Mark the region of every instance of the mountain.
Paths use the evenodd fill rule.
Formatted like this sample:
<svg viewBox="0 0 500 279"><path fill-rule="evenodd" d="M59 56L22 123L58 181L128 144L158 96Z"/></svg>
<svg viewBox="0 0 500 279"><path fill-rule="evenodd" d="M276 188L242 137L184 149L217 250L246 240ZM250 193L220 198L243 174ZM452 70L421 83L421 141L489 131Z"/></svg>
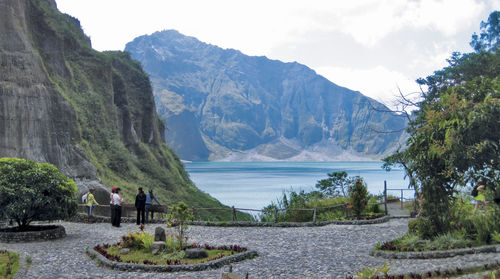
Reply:
<svg viewBox="0 0 500 279"><path fill-rule="evenodd" d="M156 193L166 205L182 200L195 207L222 207L218 201L197 189L190 180L177 155L168 148L163 137L165 128L157 114L149 78L138 62L131 59L127 52L98 52L92 49L89 38L83 33L77 19L59 12L53 0L0 0L0 156L18 157L56 165L63 173L75 179L81 193L90 187L97 188L97 197L101 203L109 203L108 187L115 186L121 187L129 203L133 202L138 186L155 189Z"/></svg>
<svg viewBox="0 0 500 279"><path fill-rule="evenodd" d="M152 81L158 114L167 122L166 140L168 144L185 160L237 160L241 161L264 160L293 160L297 161L358 160L375 159L391 153L404 142L405 119L387 111L385 106L359 93L337 85L317 74L312 69L298 63L286 63L261 57L247 56L236 50L224 49L201 42L195 38L182 35L176 31L170 30L138 37L126 45L125 50L131 53L132 58L139 60ZM395 130L400 132L387 133Z"/></svg>

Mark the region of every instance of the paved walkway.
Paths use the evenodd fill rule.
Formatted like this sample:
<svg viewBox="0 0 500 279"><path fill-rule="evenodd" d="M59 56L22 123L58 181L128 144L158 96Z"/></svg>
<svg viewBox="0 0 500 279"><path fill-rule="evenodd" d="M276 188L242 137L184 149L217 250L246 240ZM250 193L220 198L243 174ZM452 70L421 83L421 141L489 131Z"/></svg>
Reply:
<svg viewBox="0 0 500 279"><path fill-rule="evenodd" d="M345 274L352 274L366 266L381 266L386 260L369 256L368 252L377 242L389 240L404 234L407 228L407 219L394 219L387 223L361 226L343 225L331 225L323 227L289 228L229 228L192 226L189 230L190 241L215 245L236 244L257 250L260 256L253 259L233 264L233 271L240 274L250 273L250 278L345 278ZM134 224L122 224L122 228L114 228L107 224L96 224L64 223L68 237L55 241L15 244L0 243L0 249L8 249L21 254L23 266L28 255L32 258L32 265L28 268L23 267L15 278L220 278L222 269L199 272L163 273L121 272L100 267L85 255L85 247L98 244L118 242L120 236L137 229ZM418 271L433 268L461 267L469 265L476 265L497 260L499 254L480 254L435 260L396 260L388 262L394 272ZM147 231L152 233L156 225L147 226Z"/></svg>

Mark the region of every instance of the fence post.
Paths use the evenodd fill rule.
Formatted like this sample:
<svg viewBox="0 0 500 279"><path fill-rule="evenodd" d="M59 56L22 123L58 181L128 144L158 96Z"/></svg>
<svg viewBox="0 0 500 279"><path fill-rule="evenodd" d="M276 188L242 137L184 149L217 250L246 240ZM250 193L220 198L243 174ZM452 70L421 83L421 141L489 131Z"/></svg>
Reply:
<svg viewBox="0 0 500 279"><path fill-rule="evenodd" d="M236 211L234 205L232 207L232 221L235 222L236 220Z"/></svg>
<svg viewBox="0 0 500 279"><path fill-rule="evenodd" d="M349 204L344 204L345 217L348 218L348 208L347 205Z"/></svg>
<svg viewBox="0 0 500 279"><path fill-rule="evenodd" d="M384 182L384 201L385 215L388 215L387 202L387 183L385 179Z"/></svg>
<svg viewBox="0 0 500 279"><path fill-rule="evenodd" d="M403 189L401 189L401 209L403 210L404 209L403 204Z"/></svg>
<svg viewBox="0 0 500 279"><path fill-rule="evenodd" d="M194 220L196 221L197 219L196 218L196 214L195 207L192 207L192 211Z"/></svg>
<svg viewBox="0 0 500 279"><path fill-rule="evenodd" d="M317 217L317 208L314 208L313 215L313 223L316 223Z"/></svg>
<svg viewBox="0 0 500 279"><path fill-rule="evenodd" d="M277 223L278 221L278 210L276 207L274 210L274 222Z"/></svg>

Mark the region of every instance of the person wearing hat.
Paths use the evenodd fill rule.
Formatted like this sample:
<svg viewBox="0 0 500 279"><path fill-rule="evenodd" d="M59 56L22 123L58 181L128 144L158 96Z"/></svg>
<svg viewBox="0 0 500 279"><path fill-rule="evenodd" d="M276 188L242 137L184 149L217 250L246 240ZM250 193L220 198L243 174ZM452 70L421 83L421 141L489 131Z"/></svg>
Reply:
<svg viewBox="0 0 500 279"><path fill-rule="evenodd" d="M144 224L145 216L145 211L146 195L144 192L142 187L139 187L138 190L139 193L136 196L135 202L135 206L137 211L137 219L136 223L137 225Z"/></svg>
<svg viewBox="0 0 500 279"><path fill-rule="evenodd" d="M113 195L114 213L112 225L116 227L120 227L121 218L122 208L123 199L120 195L121 189L118 187Z"/></svg>

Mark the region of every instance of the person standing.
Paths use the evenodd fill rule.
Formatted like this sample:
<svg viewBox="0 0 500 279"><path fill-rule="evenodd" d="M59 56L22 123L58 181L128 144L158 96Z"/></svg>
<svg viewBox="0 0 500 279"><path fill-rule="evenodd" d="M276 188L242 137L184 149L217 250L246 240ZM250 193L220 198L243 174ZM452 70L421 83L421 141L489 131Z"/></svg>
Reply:
<svg viewBox="0 0 500 279"><path fill-rule="evenodd" d="M144 224L145 216L145 211L146 195L144 192L142 187L139 187L138 190L139 193L136 196L135 202L135 206L137 211L137 221L136 223L137 225Z"/></svg>
<svg viewBox="0 0 500 279"><path fill-rule="evenodd" d="M94 190L95 189L89 189L89 191L87 195L87 201L86 206L88 215L87 222L90 223L93 207L94 209L94 204L99 205L95 199L94 194L93 196Z"/></svg>
<svg viewBox="0 0 500 279"><path fill-rule="evenodd" d="M483 206L484 213L486 216L486 206L487 204L485 198L485 185L479 185L477 188L478 195L477 193L477 195L474 199L476 203L475 202L475 206L473 214L475 215L480 204L481 205Z"/></svg>
<svg viewBox="0 0 500 279"><path fill-rule="evenodd" d="M146 223L148 223L148 216L150 211L151 213L151 220L153 220L154 214L153 200L154 200L161 206L160 202L157 199L153 193L153 190L151 189L150 188L149 193L146 194L145 210L146 214Z"/></svg>
<svg viewBox="0 0 500 279"><path fill-rule="evenodd" d="M114 208L113 194L115 193L117 187L113 187L111 188L110 201L110 216L111 224L113 224L114 220L115 209Z"/></svg>
<svg viewBox="0 0 500 279"><path fill-rule="evenodd" d="M122 209L122 205L123 199L120 195L121 189L118 187L113 195L114 211L113 221L112 225L116 227L120 227L121 217Z"/></svg>

